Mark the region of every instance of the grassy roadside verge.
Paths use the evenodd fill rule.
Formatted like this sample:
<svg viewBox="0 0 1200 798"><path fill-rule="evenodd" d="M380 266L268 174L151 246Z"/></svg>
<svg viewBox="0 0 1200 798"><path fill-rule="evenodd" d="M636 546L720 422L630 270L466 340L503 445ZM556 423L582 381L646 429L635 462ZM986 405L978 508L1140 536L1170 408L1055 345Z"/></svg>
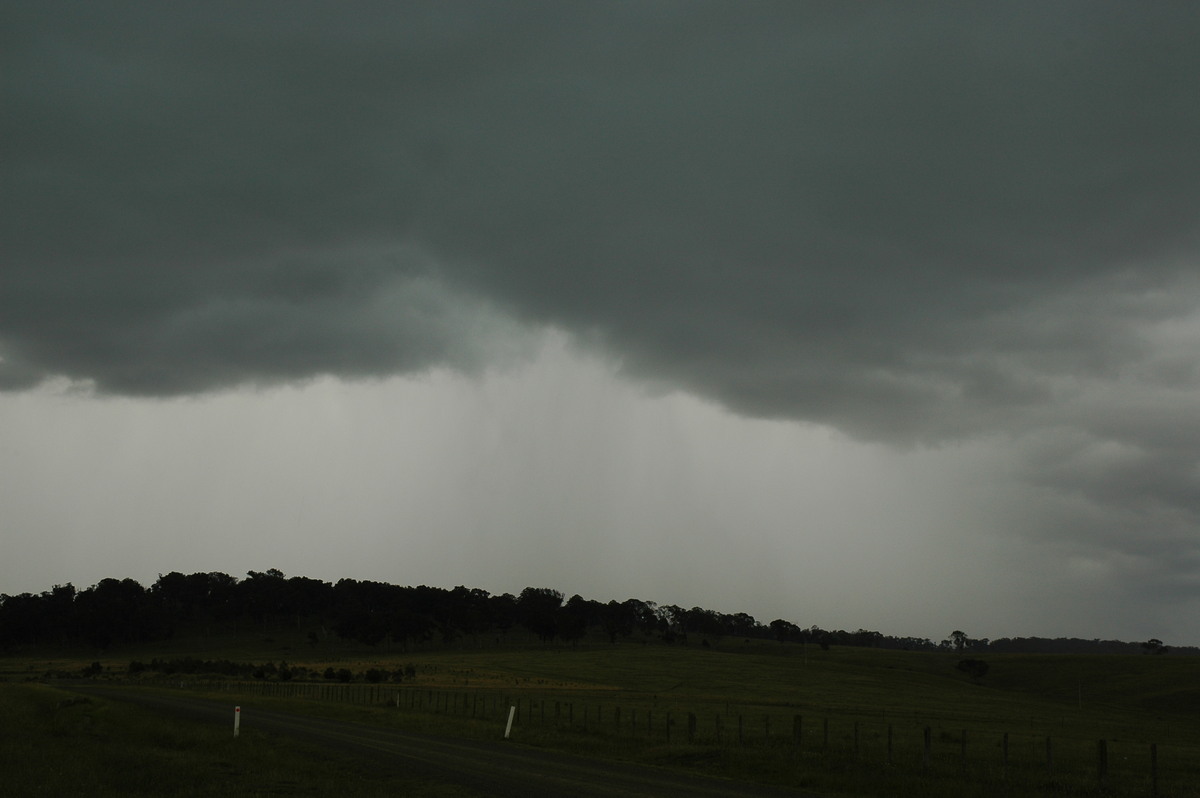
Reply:
<svg viewBox="0 0 1200 798"><path fill-rule="evenodd" d="M6 796L91 796L98 798L125 796L409 796L413 798L471 798L475 793L447 785L409 779L392 771L364 768L361 759L345 758L309 746L256 733L248 728L236 741L228 730L214 728L212 724L165 716L135 706L79 695L41 684L0 684L0 711L8 728L0 738L0 764Z"/></svg>

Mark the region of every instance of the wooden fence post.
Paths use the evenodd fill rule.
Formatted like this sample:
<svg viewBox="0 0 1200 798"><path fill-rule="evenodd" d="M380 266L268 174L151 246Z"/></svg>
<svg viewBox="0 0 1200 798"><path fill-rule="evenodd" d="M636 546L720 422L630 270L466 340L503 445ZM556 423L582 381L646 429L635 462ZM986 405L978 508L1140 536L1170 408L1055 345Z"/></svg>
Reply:
<svg viewBox="0 0 1200 798"><path fill-rule="evenodd" d="M1052 740L1050 736L1047 736L1045 740L1046 763L1048 776L1052 776L1053 772L1053 763Z"/></svg>
<svg viewBox="0 0 1200 798"><path fill-rule="evenodd" d="M886 763L889 767L892 763L893 751L893 728L891 724L888 724L887 729L887 740Z"/></svg>
<svg viewBox="0 0 1200 798"><path fill-rule="evenodd" d="M693 743L696 732L697 722L695 714L691 712L688 713L687 730L687 739L689 743Z"/></svg>
<svg viewBox="0 0 1200 798"><path fill-rule="evenodd" d="M1002 748L1002 777L1006 780L1008 776L1009 754L1009 733L1005 732L1003 735Z"/></svg>
<svg viewBox="0 0 1200 798"><path fill-rule="evenodd" d="M793 736L794 740L798 746L801 744L802 738L802 715L794 715L793 722Z"/></svg>
<svg viewBox="0 0 1200 798"><path fill-rule="evenodd" d="M1107 776L1108 764L1107 741L1103 739L1098 740L1097 753L1098 781L1103 785Z"/></svg>
<svg viewBox="0 0 1200 798"><path fill-rule="evenodd" d="M716 740L719 745L722 741L722 721L721 714L718 712L715 717Z"/></svg>
<svg viewBox="0 0 1200 798"><path fill-rule="evenodd" d="M1150 749L1151 771L1151 796L1158 796L1158 767L1157 744L1151 742Z"/></svg>
<svg viewBox="0 0 1200 798"><path fill-rule="evenodd" d="M827 716L823 720L823 740L822 747L824 751L827 751L829 746L829 720Z"/></svg>
<svg viewBox="0 0 1200 798"><path fill-rule="evenodd" d="M923 763L924 769L929 769L931 758L931 727L927 726L924 729Z"/></svg>

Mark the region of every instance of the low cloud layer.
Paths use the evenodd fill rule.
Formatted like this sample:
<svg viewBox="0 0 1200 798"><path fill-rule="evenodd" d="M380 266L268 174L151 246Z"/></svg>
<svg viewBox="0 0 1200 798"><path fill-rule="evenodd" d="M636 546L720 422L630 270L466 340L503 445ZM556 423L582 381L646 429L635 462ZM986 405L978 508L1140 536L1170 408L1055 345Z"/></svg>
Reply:
<svg viewBox="0 0 1200 798"><path fill-rule="evenodd" d="M626 377L714 399L736 414L828 424L862 440L911 446L993 437L1017 447L1021 477L1048 496L1024 533L1068 545L1159 590L1195 595L1200 514L1200 279L1200 8L1190 3L854 3L352 3L208 4L192 9L136 3L35 4L3 11L4 190L0 210L0 387L18 391L61 377L109 395L170 396L331 376L361 380L447 367L473 372L523 356L537 330L552 326L618 363Z"/></svg>
<svg viewBox="0 0 1200 798"><path fill-rule="evenodd" d="M7 159L3 352L10 386L61 374L113 392L172 393L311 374L394 374L457 358L454 337L477 338L479 330L412 283L491 297L513 316L598 336L636 372L687 385L745 412L827 420L874 437L960 434L1006 421L1016 409L1054 399L1055 377L1109 379L1156 356L1147 331L1195 310L1194 259L1199 241L1200 52L1193 46L1200 15L1190 4L1141 9L1119 4L843 8L800 3L749 11L732 4L599 5L588 11L540 5L458 4L329 8L295 5L184 12L142 4L17 11L6 52ZM1154 363L1164 379L1194 385L1193 363Z"/></svg>

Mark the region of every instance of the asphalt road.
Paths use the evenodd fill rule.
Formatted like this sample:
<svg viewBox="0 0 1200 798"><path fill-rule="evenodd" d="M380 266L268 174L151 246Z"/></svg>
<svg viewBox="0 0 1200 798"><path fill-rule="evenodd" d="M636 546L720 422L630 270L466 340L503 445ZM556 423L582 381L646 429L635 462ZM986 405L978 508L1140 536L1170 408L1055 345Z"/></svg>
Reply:
<svg viewBox="0 0 1200 798"><path fill-rule="evenodd" d="M285 735L361 757L367 766L392 769L463 786L485 795L518 798L565 796L573 798L652 796L656 798L739 798L751 795L766 798L816 798L809 793L687 774L629 763L614 762L523 747L516 743L439 738L365 724L280 712L250 705L241 706L241 728ZM228 725L232 733L233 711L229 703L127 688L81 685L70 689L90 695L131 703Z"/></svg>

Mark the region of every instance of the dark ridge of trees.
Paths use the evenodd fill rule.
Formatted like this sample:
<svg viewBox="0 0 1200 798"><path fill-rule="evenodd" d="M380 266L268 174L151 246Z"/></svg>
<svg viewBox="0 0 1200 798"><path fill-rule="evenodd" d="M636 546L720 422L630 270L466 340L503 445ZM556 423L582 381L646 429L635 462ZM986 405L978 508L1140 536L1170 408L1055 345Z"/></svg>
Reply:
<svg viewBox="0 0 1200 798"><path fill-rule="evenodd" d="M1094 654L1142 654L1147 653L1146 643L1110 640L1069 638L1053 638L1020 637L1016 638L1003 638L987 642L986 649L971 649L975 650L985 650L996 653L1028 653L1071 654L1089 653ZM1171 651L1191 655L1200 654L1200 647L1171 647Z"/></svg>
<svg viewBox="0 0 1200 798"><path fill-rule="evenodd" d="M263 572L250 571L242 580L220 572L161 575L148 589L131 579L105 579L81 591L68 583L38 594L0 595L0 653L26 645L78 646L102 652L116 646L167 639L179 633L207 634L216 626L306 631L314 646L331 635L372 646L397 646L402 650L421 644L483 645L500 643L517 629L547 644L577 645L590 631L614 644L634 637L671 644L709 646L724 639L774 641L827 647L844 646L966 653L1017 653L1200 654L1200 647L1169 647L1155 639L1144 642L1029 638L974 639L957 629L939 643L926 638L888 636L872 630L827 630L779 618L765 625L746 613L726 614L698 607L686 608L633 599L603 603L548 588L526 587L518 597L459 586L451 589L343 579L334 584L269 569Z"/></svg>

